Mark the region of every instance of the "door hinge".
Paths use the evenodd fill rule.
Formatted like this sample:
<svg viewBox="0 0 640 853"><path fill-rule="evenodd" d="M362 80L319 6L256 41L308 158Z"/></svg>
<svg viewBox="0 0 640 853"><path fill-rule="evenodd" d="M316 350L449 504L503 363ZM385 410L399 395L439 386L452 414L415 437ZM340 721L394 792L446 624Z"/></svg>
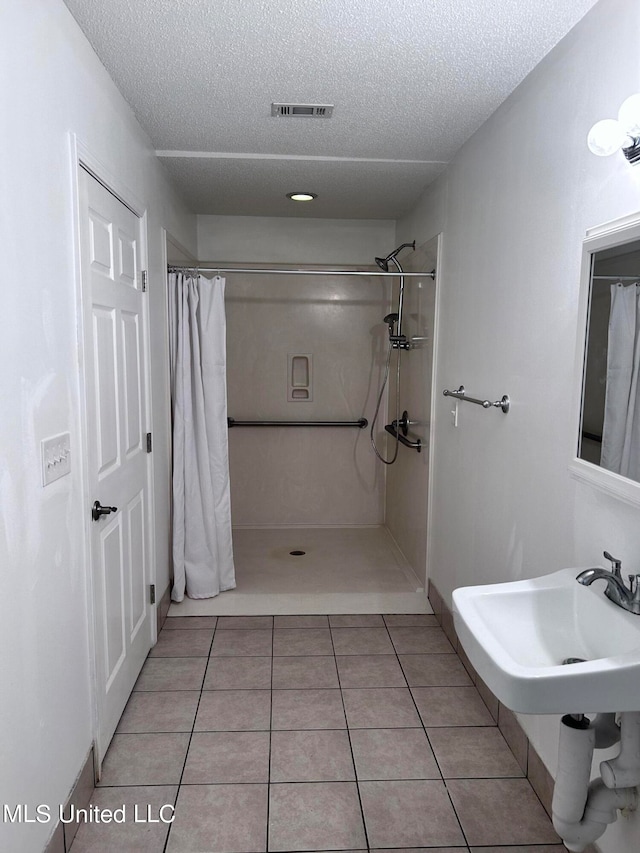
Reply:
<svg viewBox="0 0 640 853"><path fill-rule="evenodd" d="M146 292L147 291L148 281L148 275L147 270L142 270L140 274L141 276L141 286L142 292Z"/></svg>
<svg viewBox="0 0 640 853"><path fill-rule="evenodd" d="M151 584L150 587L150 604L153 604L152 605L156 603L156 589L155 584Z"/></svg>
<svg viewBox="0 0 640 853"><path fill-rule="evenodd" d="M152 450L152 433L150 432L146 434L146 452L151 454Z"/></svg>

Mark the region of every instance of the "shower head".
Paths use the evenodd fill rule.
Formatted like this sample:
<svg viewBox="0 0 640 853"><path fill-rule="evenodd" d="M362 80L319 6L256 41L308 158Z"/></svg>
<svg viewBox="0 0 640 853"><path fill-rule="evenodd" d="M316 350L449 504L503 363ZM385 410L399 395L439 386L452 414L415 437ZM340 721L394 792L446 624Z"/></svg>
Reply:
<svg viewBox="0 0 640 853"><path fill-rule="evenodd" d="M385 258L376 257L375 260L377 264L384 272L389 273L389 263L392 261L400 275L399 281L398 300L398 310L396 314L389 314L383 319L389 325L389 336L390 344L393 348L400 349L410 349L410 344L405 335L402 334L402 326L404 291L405 281L402 267L397 259L397 255L405 248L410 248L415 250L415 240L411 243L403 243ZM397 322L397 328L394 335L394 327Z"/></svg>
<svg viewBox="0 0 640 853"><path fill-rule="evenodd" d="M387 323L389 327L389 334L393 334L394 325L399 319L398 313L389 313L383 318L383 322Z"/></svg>
<svg viewBox="0 0 640 853"><path fill-rule="evenodd" d="M415 250L415 240L411 243L404 243L396 249L385 258L376 257L375 260L378 266L385 272L389 272L389 263L392 259L401 271L401 269L396 259L401 250L407 247L409 247Z"/></svg>

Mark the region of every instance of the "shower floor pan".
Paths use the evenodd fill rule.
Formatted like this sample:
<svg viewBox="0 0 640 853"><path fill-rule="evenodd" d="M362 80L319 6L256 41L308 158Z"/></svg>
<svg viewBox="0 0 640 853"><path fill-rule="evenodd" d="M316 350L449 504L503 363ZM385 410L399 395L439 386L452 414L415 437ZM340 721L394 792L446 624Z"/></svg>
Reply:
<svg viewBox="0 0 640 853"><path fill-rule="evenodd" d="M423 584L415 575L385 527L355 528L294 528L235 528L233 533L237 588L213 598L196 600L185 598L181 604L171 604L169 616L208 615L317 614L356 613L411 613L430 612Z"/></svg>

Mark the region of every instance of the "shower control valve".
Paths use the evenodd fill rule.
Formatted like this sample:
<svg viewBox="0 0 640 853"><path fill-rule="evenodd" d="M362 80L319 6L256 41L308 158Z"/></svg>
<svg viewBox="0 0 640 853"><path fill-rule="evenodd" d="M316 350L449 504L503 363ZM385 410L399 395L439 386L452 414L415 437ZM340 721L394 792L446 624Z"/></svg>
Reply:
<svg viewBox="0 0 640 853"><path fill-rule="evenodd" d="M411 343L407 339L405 335L390 335L389 338L393 349L400 349L409 350L411 347Z"/></svg>
<svg viewBox="0 0 640 853"><path fill-rule="evenodd" d="M399 427L406 438L409 430L409 426L414 425L418 422L409 419L408 412L407 410L403 410L402 417L398 420L393 420L392 423L393 428L397 430Z"/></svg>

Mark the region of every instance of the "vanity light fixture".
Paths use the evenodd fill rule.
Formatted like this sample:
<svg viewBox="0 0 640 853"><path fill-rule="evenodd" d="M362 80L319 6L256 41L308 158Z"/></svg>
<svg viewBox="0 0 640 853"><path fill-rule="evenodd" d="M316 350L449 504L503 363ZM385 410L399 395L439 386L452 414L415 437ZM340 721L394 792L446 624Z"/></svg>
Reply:
<svg viewBox="0 0 640 853"><path fill-rule="evenodd" d="M633 164L640 161L640 93L631 96L624 101L619 110L617 119L605 119L598 122L591 128L587 138L588 148L595 154L599 156L608 156L621 149L626 159Z"/></svg>
<svg viewBox="0 0 640 853"><path fill-rule="evenodd" d="M312 201L317 198L317 194L310 192L298 191L296 192L287 193L287 198L293 201L304 202Z"/></svg>

